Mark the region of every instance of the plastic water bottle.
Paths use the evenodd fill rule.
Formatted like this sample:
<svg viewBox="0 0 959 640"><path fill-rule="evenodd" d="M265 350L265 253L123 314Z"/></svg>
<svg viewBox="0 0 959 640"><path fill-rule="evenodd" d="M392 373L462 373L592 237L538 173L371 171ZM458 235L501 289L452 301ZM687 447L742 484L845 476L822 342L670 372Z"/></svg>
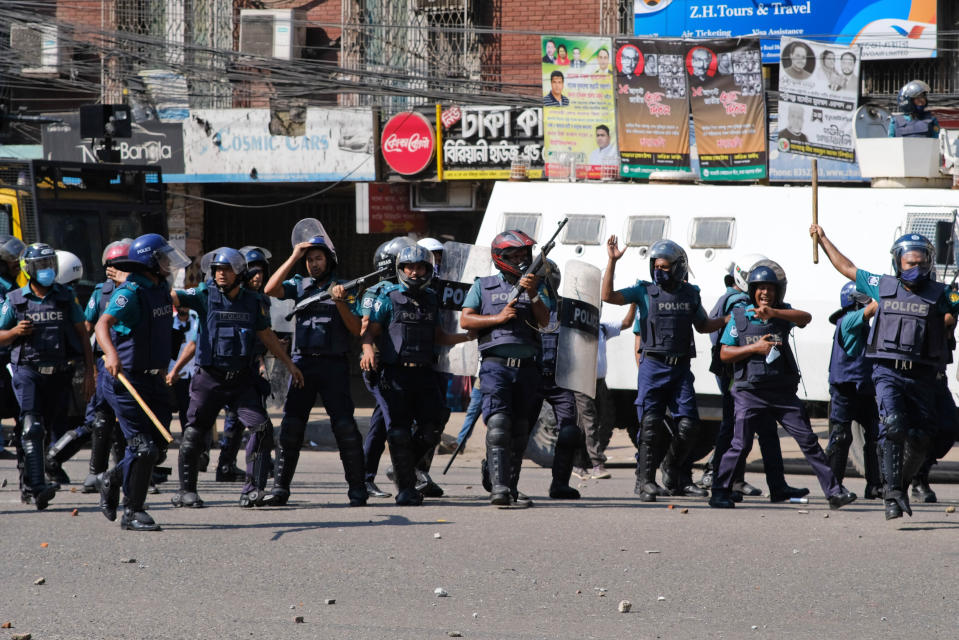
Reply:
<svg viewBox="0 0 959 640"><path fill-rule="evenodd" d="M780 355L779 350L777 346L773 346L767 355L765 361L768 364L770 364L776 360Z"/></svg>
<svg viewBox="0 0 959 640"><path fill-rule="evenodd" d="M808 504L808 498L804 497L800 497L798 498L794 497L789 499L789 503L794 504Z"/></svg>

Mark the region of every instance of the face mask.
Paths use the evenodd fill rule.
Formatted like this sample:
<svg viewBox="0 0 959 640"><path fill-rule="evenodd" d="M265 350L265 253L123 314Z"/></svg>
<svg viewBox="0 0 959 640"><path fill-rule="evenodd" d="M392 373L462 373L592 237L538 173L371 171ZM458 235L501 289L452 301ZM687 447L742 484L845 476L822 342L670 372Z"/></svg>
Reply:
<svg viewBox="0 0 959 640"><path fill-rule="evenodd" d="M660 269L654 269L653 278L654 281L657 285L662 286L669 284L671 280L671 273L667 271Z"/></svg>
<svg viewBox="0 0 959 640"><path fill-rule="evenodd" d="M47 268L45 269L41 269L37 272L36 279L38 284L45 287L49 287L54 283L56 276L56 270L51 268Z"/></svg>
<svg viewBox="0 0 959 640"><path fill-rule="evenodd" d="M907 285L913 285L921 283L928 279L929 275L928 273L923 273L921 267L917 266L901 272L900 276L900 280Z"/></svg>

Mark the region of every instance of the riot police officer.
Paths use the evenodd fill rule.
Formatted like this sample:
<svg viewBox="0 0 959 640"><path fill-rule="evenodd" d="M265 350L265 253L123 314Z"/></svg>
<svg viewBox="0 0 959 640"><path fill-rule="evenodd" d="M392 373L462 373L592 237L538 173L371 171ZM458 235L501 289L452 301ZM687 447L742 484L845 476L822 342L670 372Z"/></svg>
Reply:
<svg viewBox="0 0 959 640"><path fill-rule="evenodd" d="M95 324L95 335L103 354L100 388L106 401L118 420L126 442L124 455L115 468L99 473L100 509L108 520L115 521L121 484L125 498L121 527L141 532L159 530L159 526L145 510L145 501L155 465L160 456L159 435L138 402L118 379L121 372L154 413L164 428L168 427L171 417L164 377L170 353L173 308L168 279L175 271L188 265L189 259L160 235L151 233L140 236L131 242L126 259L114 259L113 266L129 273L124 282L113 291L109 302Z"/></svg>
<svg viewBox="0 0 959 640"><path fill-rule="evenodd" d="M245 474L237 468L236 457L242 440L243 430L240 424L235 406L230 402L225 408L223 431L219 442L220 450L215 479L219 482L231 482L243 479ZM247 263L246 287L255 292L262 292L269 276L269 260L272 256L270 252L263 248L249 245L239 248ZM254 343L255 357L253 363L253 375L265 377L266 371L263 359L267 351L266 347L257 339ZM270 306L270 297L264 295L261 299L268 310Z"/></svg>
<svg viewBox="0 0 959 640"><path fill-rule="evenodd" d="M61 469L61 465L78 451L89 433L91 449L88 474L81 488L83 493L97 493L97 476L108 469L111 448L118 463L124 457L126 445L113 411L106 401L102 386L106 379L102 374L103 364L103 352L98 343L94 342L94 352L97 375L95 392L87 404L84 425L78 429L69 431L55 443L47 453L47 473ZM108 244L102 255L102 264L105 268L106 280L96 285L84 309L84 324L88 335L92 334L96 323L105 310L116 288L125 281L127 274L116 268L116 264L127 260L129 247L133 240L128 237Z"/></svg>
<svg viewBox="0 0 959 640"><path fill-rule="evenodd" d="M348 356L351 335L359 335L360 320L349 303L346 293L335 276L337 257L324 236L318 235L295 245L290 256L272 275L265 289L266 294L282 300L290 299L298 302L311 295L332 288L332 299L310 306L297 312L294 321L293 360L304 373L307 382L299 388L291 388L287 395L278 441L277 458L273 488L265 503L269 505L286 505L290 495L290 486L297 465L309 415L319 394L330 417L332 431L338 446L348 488L350 506L364 506L368 498L364 480L362 441L354 416L354 405L350 394ZM296 274L291 279L284 280L302 258L305 264L308 276Z"/></svg>
<svg viewBox="0 0 959 640"><path fill-rule="evenodd" d="M200 319L196 357L197 369L191 382L187 422L179 457L179 489L170 500L175 507L203 507L203 502L197 493L198 466L205 439L212 430L217 415L226 404L235 403L240 423L252 431L247 447L247 472L239 503L244 508L263 505L273 442L273 427L265 408L261 391L262 381L253 374L254 342L257 338L291 371L293 386L300 387L303 382L302 374L290 359L270 327L270 318L259 294L242 286L247 264L242 254L234 248L220 247L204 256L200 267L212 277L194 289L173 291L173 304L196 310Z"/></svg>
<svg viewBox="0 0 959 640"><path fill-rule="evenodd" d="M17 279L20 273L19 258L25 247L21 240L8 234L0 234L0 304L2 304L9 292L17 288ZM10 346L2 346L0 350L0 419L14 418L17 423L19 433L19 407L13 389L11 377L7 366L10 362Z"/></svg>
<svg viewBox="0 0 959 640"><path fill-rule="evenodd" d="M491 504L500 507L532 505L529 499L517 490L523 456L529 435L532 407L541 378L539 359L541 354L540 329L549 325L549 313L554 304L537 275L525 273L532 264L532 251L535 241L521 230L507 230L494 237L491 249L492 261L500 274L477 278L464 299L460 322L462 329L479 332L478 343L481 359L480 372L483 420L487 426L486 460L491 482Z"/></svg>
<svg viewBox="0 0 959 640"><path fill-rule="evenodd" d="M819 241L836 270L856 283L856 289L880 303L878 311L868 337L865 356L873 361L872 376L880 411L879 451L886 519L898 518L911 511L906 489L927 456L932 431L937 423L935 394L937 373L947 358L945 316L959 313L959 298L949 297L945 286L932 278L935 247L921 234L907 234L896 240L891 249L894 276L874 274L858 268L827 239L821 226L813 224L809 233Z"/></svg>
<svg viewBox="0 0 959 640"><path fill-rule="evenodd" d="M416 489L415 464L439 442L440 415L444 402L433 368L436 344L456 344L471 339L467 334L448 335L439 328L439 302L436 293L428 286L434 276L433 256L426 248L414 245L402 248L396 260L397 285L385 288L373 304L368 323L362 334L363 346L362 369L369 372L380 368L378 384L373 388L379 403L383 406L397 492L396 505L413 506L423 503L423 494ZM378 342L379 348L378 360L373 344Z"/></svg>
<svg viewBox="0 0 959 640"><path fill-rule="evenodd" d="M940 130L938 120L926 110L930 88L926 83L920 80L913 80L902 87L899 92L897 103L900 113L893 116L889 125L888 137L917 137L938 138Z"/></svg>
<svg viewBox="0 0 959 640"><path fill-rule="evenodd" d="M864 437L863 456L866 481L864 497L868 499L879 499L880 483L877 452L878 426L879 418L875 392L871 378L872 362L865 357L864 351L869 331L869 321L875 314L878 305L865 294L856 291L856 284L850 280L840 289L840 308L828 318L836 327L834 334L829 366L830 404L830 436L825 452L837 480L841 483L845 476L849 450L853 441L852 422L856 420L862 428Z"/></svg>
<svg viewBox="0 0 959 640"><path fill-rule="evenodd" d="M602 301L620 305L637 302L637 321L641 326L642 361L639 367L636 406L640 422L636 491L642 501L651 502L669 493L655 482L655 473L671 446L674 464L670 468L667 483L677 495L692 494L697 489L678 478L681 464L689 456L699 436L700 426L689 361L695 354L692 329L706 334L721 328L725 318L708 318L702 305L698 288L687 282L688 265L685 251L672 240L659 240L651 246L648 253L651 282L640 281L636 285L620 290L613 290L616 263L626 251L618 248L617 236L611 236L607 242L608 262L602 285ZM676 401L674 436L671 444L665 411L671 401Z"/></svg>
<svg viewBox="0 0 959 640"><path fill-rule="evenodd" d="M786 286L781 267L773 263L752 267L748 278L750 307L735 308L720 341L722 361L734 365L732 390L735 409L734 433L729 448L719 462L709 503L713 508L731 508L736 505L731 498L733 478L737 469L744 465L756 430L773 426L776 421L794 438L818 479L831 509L837 509L854 501L857 496L843 487L830 468L811 426L803 404L796 395L800 373L788 341L789 333L794 326L804 327L812 320L809 313L792 308L784 302Z"/></svg>
<svg viewBox="0 0 959 640"><path fill-rule="evenodd" d="M46 425L57 424L68 404L71 391L73 370L69 360L82 356L85 363L84 388L86 397L92 395L94 386L92 353L83 324L82 312L71 290L56 283L57 261L54 248L42 243L34 243L25 248L20 258L20 268L29 281L24 287L9 292L0 312L0 346L12 345L11 356L13 389L20 407L21 429L20 451L22 456L21 479L21 494L25 502L32 498L38 510L45 509L56 492L57 485L47 482L44 471Z"/></svg>

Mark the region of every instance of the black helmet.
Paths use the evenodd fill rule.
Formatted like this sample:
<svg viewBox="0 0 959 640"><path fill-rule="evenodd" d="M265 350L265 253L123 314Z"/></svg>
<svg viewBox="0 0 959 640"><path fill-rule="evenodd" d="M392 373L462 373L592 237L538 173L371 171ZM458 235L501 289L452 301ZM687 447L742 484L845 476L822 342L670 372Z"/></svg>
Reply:
<svg viewBox="0 0 959 640"><path fill-rule="evenodd" d="M755 294L756 290L760 284L772 284L776 286L777 292L776 299L773 306L780 306L784 300L786 287L786 279L780 266L772 261L767 261L773 264L760 264L753 267L749 273L748 282L748 294L751 302L755 303Z"/></svg>
<svg viewBox="0 0 959 640"><path fill-rule="evenodd" d="M561 274L560 269L556 263L552 260L547 258L545 261L546 265L545 272L545 276L553 290L553 292L557 297L559 294L559 289L561 282Z"/></svg>
<svg viewBox="0 0 959 640"><path fill-rule="evenodd" d="M656 241L648 250L650 278L654 278L654 266L657 259L666 259L670 265L670 283L675 286L685 281L688 274L688 260L686 252L676 243L667 239Z"/></svg>
<svg viewBox="0 0 959 640"><path fill-rule="evenodd" d="M375 251L373 261L373 268L377 271L384 268L389 268L390 272L385 275L381 276L381 280L396 279L396 259L400 251L404 248L415 244L413 240L406 236L398 236L381 244Z"/></svg>
<svg viewBox="0 0 959 640"><path fill-rule="evenodd" d="M423 289L431 282L434 276L434 258L432 253L424 247L414 244L409 245L411 246L403 247L399 252L396 261L396 272L399 282L406 285L408 289L413 290ZM416 264L423 263L427 266L426 273L423 277L412 277L405 274L401 266L407 264Z"/></svg>
<svg viewBox="0 0 959 640"><path fill-rule="evenodd" d="M892 264L894 272L897 277L901 276L901 258L907 253L914 251L924 254L923 260L920 266L920 271L923 276L928 276L933 269L933 265L935 257L935 246L923 235L913 233L904 235L897 239L894 243L890 251L892 258Z"/></svg>
<svg viewBox="0 0 959 640"><path fill-rule="evenodd" d="M925 97L931 90L928 84L920 80L912 80L900 89L897 102L900 111L907 114L917 113L921 113L925 110L925 106L917 106L913 100L921 96Z"/></svg>

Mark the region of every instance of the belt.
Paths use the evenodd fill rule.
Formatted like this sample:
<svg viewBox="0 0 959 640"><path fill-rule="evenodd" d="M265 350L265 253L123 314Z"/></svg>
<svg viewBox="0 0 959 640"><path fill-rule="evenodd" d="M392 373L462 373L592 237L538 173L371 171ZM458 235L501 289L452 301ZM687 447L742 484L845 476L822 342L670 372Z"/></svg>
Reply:
<svg viewBox="0 0 959 640"><path fill-rule="evenodd" d="M234 380L248 372L244 369L234 370L223 370L212 367L200 367L206 372L216 379L223 382L229 382Z"/></svg>
<svg viewBox="0 0 959 640"><path fill-rule="evenodd" d="M52 375L52 374L65 372L72 369L71 364L50 365L40 366L32 364L20 364L19 366L29 368L42 375Z"/></svg>
<svg viewBox="0 0 959 640"><path fill-rule="evenodd" d="M495 362L511 368L520 368L526 366L535 366L538 361L536 357L518 358L514 357L508 358L493 356L485 356L482 361Z"/></svg>
<svg viewBox="0 0 959 640"><path fill-rule="evenodd" d="M911 361L891 359L880 359L877 363L886 367L897 371L911 373L922 374L931 372L935 370L932 365Z"/></svg>
<svg viewBox="0 0 959 640"><path fill-rule="evenodd" d="M135 371L130 372L134 374L151 375L158 375L166 372L162 369L159 368L155 369L143 370Z"/></svg>
<svg viewBox="0 0 959 640"><path fill-rule="evenodd" d="M427 363L405 362L398 362L397 365L402 367L411 368L418 368L431 367L433 363Z"/></svg>
<svg viewBox="0 0 959 640"><path fill-rule="evenodd" d="M650 357L671 366L674 366L682 362L690 359L690 356L679 356L653 352L647 352L643 354L643 358Z"/></svg>

